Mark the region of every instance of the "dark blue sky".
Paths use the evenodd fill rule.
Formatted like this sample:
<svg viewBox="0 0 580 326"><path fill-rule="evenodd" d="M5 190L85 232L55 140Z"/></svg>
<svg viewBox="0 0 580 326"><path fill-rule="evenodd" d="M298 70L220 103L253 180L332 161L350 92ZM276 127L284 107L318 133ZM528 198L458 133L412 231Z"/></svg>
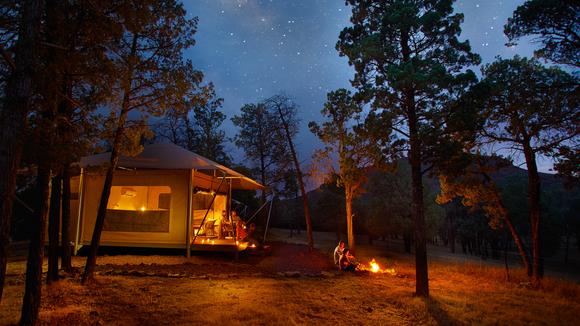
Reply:
<svg viewBox="0 0 580 326"><path fill-rule="evenodd" d="M185 5L190 15L199 17L199 29L196 36L197 44L187 52L187 57L192 59L197 68L203 71L207 80L215 84L218 95L224 98L223 112L229 117L222 127L230 138L237 132L229 119L238 113L243 104L256 102L280 92L292 97L299 106L299 116L301 120L301 128L297 140L300 158L303 162L309 162L314 150L322 145L307 129L308 121L320 119L320 111L325 101L327 92L342 87L350 87L349 79L354 75L345 58L339 57L335 47L339 32L349 24L350 9L340 0L185 0ZM505 46L506 39L502 31L507 18L523 0L482 1L466 0L455 2L456 11L464 13L465 17L461 38L470 40L473 50L481 55L484 63L492 62L495 56L510 57L515 55L532 56L533 46L527 42L522 42L517 46L509 48ZM243 161L242 154L232 143L226 147L233 153L236 161ZM546 171L552 164L546 160L539 160L541 170Z"/></svg>

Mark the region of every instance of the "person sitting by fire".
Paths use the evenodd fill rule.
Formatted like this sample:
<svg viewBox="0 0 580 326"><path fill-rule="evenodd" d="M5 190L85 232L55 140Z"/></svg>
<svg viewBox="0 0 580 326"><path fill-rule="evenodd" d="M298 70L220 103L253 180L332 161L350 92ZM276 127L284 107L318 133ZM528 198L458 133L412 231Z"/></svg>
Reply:
<svg viewBox="0 0 580 326"><path fill-rule="evenodd" d="M356 259L351 253L349 249L345 249L343 254L340 258L339 263L340 269L344 271L355 271L357 268L359 264Z"/></svg>
<svg viewBox="0 0 580 326"><path fill-rule="evenodd" d="M341 257L343 254L345 247L345 242L341 240L336 247L334 251L334 264L337 266L339 266L339 261Z"/></svg>

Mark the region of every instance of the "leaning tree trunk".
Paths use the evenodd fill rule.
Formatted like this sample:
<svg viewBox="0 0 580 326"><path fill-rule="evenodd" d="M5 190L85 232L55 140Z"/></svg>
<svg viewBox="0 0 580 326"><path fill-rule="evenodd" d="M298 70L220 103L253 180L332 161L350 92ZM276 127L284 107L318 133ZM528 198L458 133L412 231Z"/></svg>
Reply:
<svg viewBox="0 0 580 326"><path fill-rule="evenodd" d="M57 175L52 180L49 216L48 235L49 239L48 258L48 270L46 279L47 285L54 281L58 281L58 276L59 240L60 218L61 187L61 175Z"/></svg>
<svg viewBox="0 0 580 326"><path fill-rule="evenodd" d="M113 179L114 172L118 164L120 148L125 129L126 120L129 112L134 67L131 62L128 68L126 77L123 81L123 99L121 103L121 109L117 123L110 159L110 163L107 170L99 204L95 224L93 231L90 248L88 254L84 272L81 279L83 285L92 280L94 276L96 261L101 234L104 226L104 222ZM134 57L136 53L138 36L137 34L133 34L130 57Z"/></svg>
<svg viewBox="0 0 580 326"><path fill-rule="evenodd" d="M123 109L120 114L110 159L110 164L107 170L100 200L97 212L97 215L93 232L89 251L84 272L81 279L81 284L85 284L93 279L100 239L104 225L104 222L113 179L114 172L118 164L121 141L124 131L125 122L128 114L127 110Z"/></svg>
<svg viewBox="0 0 580 326"><path fill-rule="evenodd" d="M304 210L306 226L308 242L309 251L312 251L314 247L313 241L312 228L311 218L307 194L305 189L305 185L303 180L303 176L292 139L292 137L290 133L289 126L279 105L278 107L278 111L282 124L284 128L285 132L292 158L294 164L299 185L301 193Z"/></svg>
<svg viewBox="0 0 580 326"><path fill-rule="evenodd" d="M0 302L2 298L4 283L6 276L6 270L11 227L12 207L16 186L16 173L21 159L23 132L25 128L26 118L31 106L31 98L33 91L33 79L38 60L38 47L40 36L42 9L44 5L42 0L28 0L22 2L20 9L20 23L19 36L15 48L14 63L11 74L7 79L4 94L3 106L0 115Z"/></svg>
<svg viewBox="0 0 580 326"><path fill-rule="evenodd" d="M532 276L532 267L527 253L525 249L523 241L519 233L515 227L507 210L505 207L503 200L498 192L494 190L493 195L498 205L500 205L505 212L504 216L504 220L510 232L518 250L520 256L522 260L522 263L527 272L528 276ZM487 183L493 183L493 181L489 175L483 172L483 177Z"/></svg>
<svg viewBox="0 0 580 326"><path fill-rule="evenodd" d="M39 167L37 179L37 190L38 194L36 215L31 222L31 229L32 231L27 263L25 292L22 307L20 325L35 325L38 318L41 300L42 272L43 254L46 224L49 207L50 170L47 161Z"/></svg>
<svg viewBox="0 0 580 326"><path fill-rule="evenodd" d="M530 262L522 240L517 230L513 224L510 217L506 214L504 219L513 238L519 253L522 260L522 263L527 272L528 276L532 276L532 270Z"/></svg>
<svg viewBox="0 0 580 326"><path fill-rule="evenodd" d="M524 151L528 173L528 196L529 214L531 230L532 253L533 261L532 267L533 273L533 281L535 286L540 286L543 275L543 263L541 255L540 232L541 215L540 198L540 181L535 158L535 154L531 148L528 141L528 143L524 144Z"/></svg>

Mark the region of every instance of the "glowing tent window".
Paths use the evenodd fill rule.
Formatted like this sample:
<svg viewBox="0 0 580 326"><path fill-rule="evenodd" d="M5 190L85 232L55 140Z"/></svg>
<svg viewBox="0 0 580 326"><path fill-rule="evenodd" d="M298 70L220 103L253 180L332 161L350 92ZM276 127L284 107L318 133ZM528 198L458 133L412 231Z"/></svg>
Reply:
<svg viewBox="0 0 580 326"><path fill-rule="evenodd" d="M112 186L107 208L107 216L104 230L109 231L140 232L169 232L169 221L171 202L171 188L168 186Z"/></svg>

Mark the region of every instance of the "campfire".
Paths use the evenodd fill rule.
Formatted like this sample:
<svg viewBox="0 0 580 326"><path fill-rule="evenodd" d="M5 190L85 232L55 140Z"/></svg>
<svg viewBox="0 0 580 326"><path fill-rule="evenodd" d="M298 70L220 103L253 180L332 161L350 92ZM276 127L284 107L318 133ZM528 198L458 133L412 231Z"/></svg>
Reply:
<svg viewBox="0 0 580 326"><path fill-rule="evenodd" d="M368 266L362 265L361 266L363 270L367 270L373 273L386 273L392 275L396 275L395 269L393 268L388 268L382 269L373 257Z"/></svg>

